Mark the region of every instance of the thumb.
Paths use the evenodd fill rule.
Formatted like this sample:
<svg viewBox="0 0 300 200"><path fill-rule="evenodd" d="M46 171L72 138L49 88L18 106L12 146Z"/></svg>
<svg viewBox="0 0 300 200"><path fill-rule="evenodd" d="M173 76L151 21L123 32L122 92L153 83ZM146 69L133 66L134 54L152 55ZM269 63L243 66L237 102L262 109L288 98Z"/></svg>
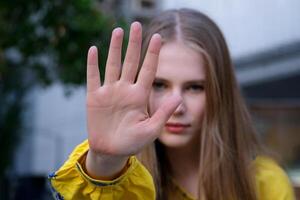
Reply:
<svg viewBox="0 0 300 200"><path fill-rule="evenodd" d="M152 116L149 121L149 125L155 129L153 130L161 130L162 128L173 113L180 104L182 102L182 98L179 96L173 96L175 95L168 97L163 103L156 111ZM157 134L158 135L154 137L158 137L160 133L160 131L155 131Z"/></svg>

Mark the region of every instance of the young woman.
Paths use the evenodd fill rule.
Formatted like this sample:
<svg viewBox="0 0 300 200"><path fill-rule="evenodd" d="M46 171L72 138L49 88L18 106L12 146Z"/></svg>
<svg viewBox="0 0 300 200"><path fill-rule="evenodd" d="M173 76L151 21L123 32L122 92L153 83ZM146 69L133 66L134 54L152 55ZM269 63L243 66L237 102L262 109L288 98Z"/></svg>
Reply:
<svg viewBox="0 0 300 200"><path fill-rule="evenodd" d="M228 49L220 30L208 17L199 12L188 9L165 11L151 22L146 32L142 47L142 26L136 21L131 26L129 42L124 63L121 63L121 49L123 37L123 29L117 28L113 31L107 63L105 78L102 85L99 77L97 47L91 47L88 53L87 66L87 106L88 140L78 146L63 166L50 177L56 199L129 199L189 200L193 199L206 200L268 200L294 200L293 192L287 177L281 168L269 158L262 156L261 147L255 135L255 131L237 85Z"/></svg>

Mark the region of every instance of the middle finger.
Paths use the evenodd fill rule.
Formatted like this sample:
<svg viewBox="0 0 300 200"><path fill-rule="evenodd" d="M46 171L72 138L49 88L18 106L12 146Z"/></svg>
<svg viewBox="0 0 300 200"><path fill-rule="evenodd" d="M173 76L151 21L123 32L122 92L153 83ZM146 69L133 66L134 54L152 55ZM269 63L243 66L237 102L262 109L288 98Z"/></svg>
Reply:
<svg viewBox="0 0 300 200"><path fill-rule="evenodd" d="M140 56L141 47L142 33L142 28L140 23L138 22L134 22L131 26L130 33L129 42L124 63L122 70L122 72L121 79L132 83L134 82L138 67Z"/></svg>

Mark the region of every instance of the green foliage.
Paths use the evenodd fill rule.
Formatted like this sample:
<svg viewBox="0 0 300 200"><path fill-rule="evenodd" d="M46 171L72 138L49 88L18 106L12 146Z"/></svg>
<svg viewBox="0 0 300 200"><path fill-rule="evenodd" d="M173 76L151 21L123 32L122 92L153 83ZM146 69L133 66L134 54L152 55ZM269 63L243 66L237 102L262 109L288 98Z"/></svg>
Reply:
<svg viewBox="0 0 300 200"><path fill-rule="evenodd" d="M81 85L85 83L86 59L87 50L92 45L96 45L100 48L101 58L101 66L105 66L105 63L111 32L114 27L122 25L126 30L127 28L125 21L118 21L110 16L104 16L99 10L96 0L41 0L31 1L12 0L8 1L0 1L0 101L1 105L0 110L0 178L3 170L8 164L22 128L22 114L24 111L24 98L29 90L35 85L47 86L55 81L59 81L66 85ZM105 68L101 67L100 69L102 77Z"/></svg>

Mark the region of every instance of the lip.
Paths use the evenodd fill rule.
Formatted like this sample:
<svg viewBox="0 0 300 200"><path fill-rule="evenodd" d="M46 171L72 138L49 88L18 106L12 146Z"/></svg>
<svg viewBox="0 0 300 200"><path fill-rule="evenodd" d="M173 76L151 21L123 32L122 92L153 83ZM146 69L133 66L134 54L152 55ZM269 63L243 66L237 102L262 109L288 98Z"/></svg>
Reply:
<svg viewBox="0 0 300 200"><path fill-rule="evenodd" d="M166 123L165 127L167 131L171 133L175 133L178 134L183 132L188 128L190 127L190 124L174 123Z"/></svg>

